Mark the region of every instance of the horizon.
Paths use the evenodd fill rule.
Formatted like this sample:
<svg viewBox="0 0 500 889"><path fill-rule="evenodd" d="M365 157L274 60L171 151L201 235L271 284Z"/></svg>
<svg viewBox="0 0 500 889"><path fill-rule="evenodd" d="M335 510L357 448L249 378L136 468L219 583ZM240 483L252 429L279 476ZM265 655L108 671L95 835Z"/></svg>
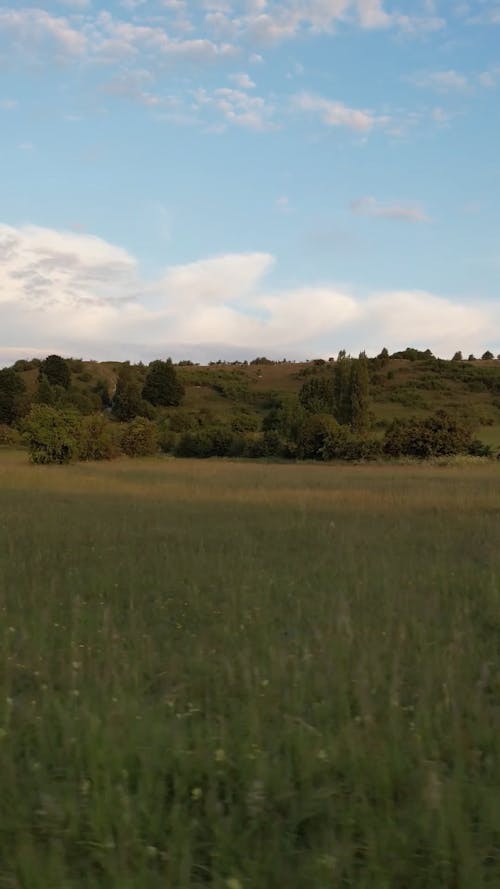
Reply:
<svg viewBox="0 0 500 889"><path fill-rule="evenodd" d="M464 3L425 1L412 4L374 0L133 0L5 0L0 6L0 50L3 78L0 94L1 151L7 176L2 184L0 224L0 366L51 353L92 356L84 360L148 362L160 355L202 363L219 360L327 358L343 348L352 353L404 350L408 341L441 357L500 352L498 284L500 259L499 166L500 10L497 0Z"/></svg>

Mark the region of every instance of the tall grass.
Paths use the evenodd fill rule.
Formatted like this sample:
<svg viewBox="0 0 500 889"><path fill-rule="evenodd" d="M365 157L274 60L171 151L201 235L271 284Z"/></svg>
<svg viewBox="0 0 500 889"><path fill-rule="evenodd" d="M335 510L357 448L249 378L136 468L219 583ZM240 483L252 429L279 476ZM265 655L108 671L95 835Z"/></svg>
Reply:
<svg viewBox="0 0 500 889"><path fill-rule="evenodd" d="M156 460L50 468L28 466L21 455L0 456L0 888L5 889L193 889L209 886L219 889L478 889L500 885L499 737L500 483L496 468L280 466Z"/></svg>

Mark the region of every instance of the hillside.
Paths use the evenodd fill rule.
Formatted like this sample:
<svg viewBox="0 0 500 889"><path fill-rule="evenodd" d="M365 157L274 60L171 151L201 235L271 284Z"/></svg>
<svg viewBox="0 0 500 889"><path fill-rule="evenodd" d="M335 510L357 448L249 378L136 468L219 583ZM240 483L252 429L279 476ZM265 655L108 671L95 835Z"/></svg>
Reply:
<svg viewBox="0 0 500 889"><path fill-rule="evenodd" d="M381 436L392 420L414 417L423 418L442 408L472 420L478 438L496 451L500 449L500 360L440 360L427 353L407 350L392 357L369 359L370 401L373 434ZM336 362L317 359L302 363L286 362L272 363L259 358L257 363L219 363L203 366L182 362L176 368L178 377L185 387L185 396L181 407L170 408L165 411L177 432L188 428L196 418L201 425L229 425L247 431L259 429L267 412L284 400L298 394L304 382L312 377L329 377ZM70 390L84 414L99 406L96 390L104 388L112 396L121 364L117 362L98 362L69 359L71 374ZM37 386L38 370L35 362L17 362L14 367L26 385L29 395L33 395ZM140 363L132 368L138 379L145 378L148 369Z"/></svg>

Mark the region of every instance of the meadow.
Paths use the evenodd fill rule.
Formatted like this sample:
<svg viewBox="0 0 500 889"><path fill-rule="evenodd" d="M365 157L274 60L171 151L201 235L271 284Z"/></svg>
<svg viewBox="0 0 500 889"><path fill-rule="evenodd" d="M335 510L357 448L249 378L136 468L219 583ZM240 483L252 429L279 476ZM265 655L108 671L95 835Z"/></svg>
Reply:
<svg viewBox="0 0 500 889"><path fill-rule="evenodd" d="M42 467L30 465L24 453L0 451L0 889L400 889L480 889L500 886L500 681L500 473L494 462L468 466L308 465L157 459Z"/></svg>

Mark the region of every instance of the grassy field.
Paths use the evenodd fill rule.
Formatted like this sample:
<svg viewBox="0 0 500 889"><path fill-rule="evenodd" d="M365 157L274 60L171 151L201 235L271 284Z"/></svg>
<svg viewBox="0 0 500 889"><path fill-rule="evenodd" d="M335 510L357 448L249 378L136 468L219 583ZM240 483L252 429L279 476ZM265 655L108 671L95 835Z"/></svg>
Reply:
<svg viewBox="0 0 500 889"><path fill-rule="evenodd" d="M500 476L497 466L437 467L283 465L157 460L42 468L29 465L24 454L0 453L0 889L290 889L477 889L500 886L499 721L500 575Z"/></svg>

